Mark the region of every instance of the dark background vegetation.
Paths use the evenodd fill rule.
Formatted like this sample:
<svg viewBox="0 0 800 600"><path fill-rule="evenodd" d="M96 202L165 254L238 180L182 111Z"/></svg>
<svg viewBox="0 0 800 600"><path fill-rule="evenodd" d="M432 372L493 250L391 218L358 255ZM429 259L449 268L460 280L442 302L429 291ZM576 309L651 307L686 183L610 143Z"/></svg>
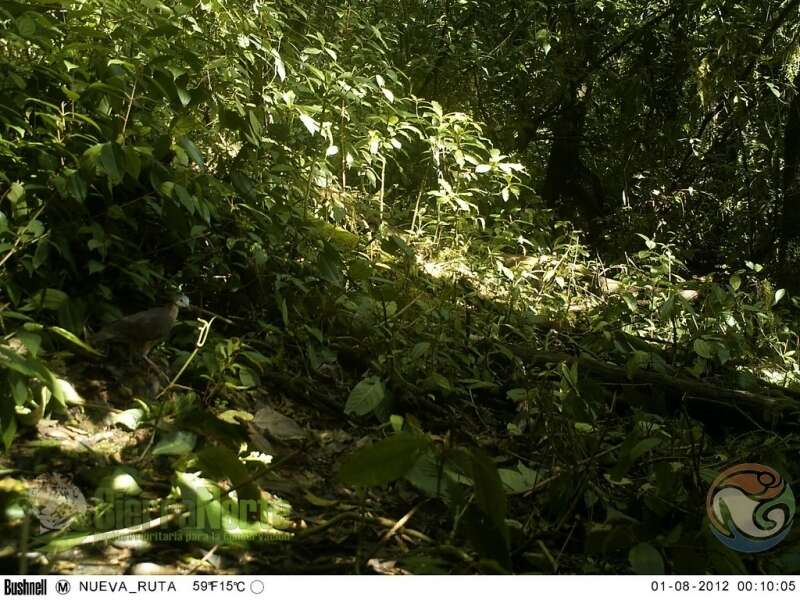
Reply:
<svg viewBox="0 0 800 600"><path fill-rule="evenodd" d="M0 561L6 572L353 573L788 573L800 570L800 537L794 533L768 553L748 557L729 551L710 534L704 504L709 484L724 467L741 462L763 462L797 483L800 218L800 1L453 0L278 1L41 0L0 3L0 503L3 513ZM110 320L164 302L179 289L192 299L166 343L150 355L160 369L96 352L84 340ZM221 510L221 501L264 500L259 513L214 528L229 535L223 541L170 543L144 539L154 531L175 531L204 497L204 510ZM83 492L89 509L56 531L40 531L31 481L44 473L61 473ZM132 531L128 522L100 529L97 516L118 512L120 499L134 499L163 520Z"/></svg>

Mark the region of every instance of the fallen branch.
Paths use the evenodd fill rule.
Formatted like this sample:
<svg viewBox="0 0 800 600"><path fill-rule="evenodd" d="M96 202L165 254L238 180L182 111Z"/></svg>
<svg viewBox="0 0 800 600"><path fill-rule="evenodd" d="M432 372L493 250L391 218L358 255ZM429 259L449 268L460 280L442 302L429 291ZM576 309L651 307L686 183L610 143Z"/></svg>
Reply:
<svg viewBox="0 0 800 600"><path fill-rule="evenodd" d="M704 383L675 374L662 374L649 371L658 378L658 382L636 377L632 380L628 379L634 383L663 383L672 387L676 387L663 381L677 379L680 383L679 388L683 383L695 390L713 388L717 389L721 387L730 393L721 398L717 395L709 396L699 393L703 397L728 400L741 398L736 393L749 394L759 397L764 397L795 402L795 408L800 400L800 391L787 388L753 375L758 388L763 389L763 393L748 392L744 390L732 390L723 386ZM669 363L669 353L673 346L672 342L643 337L617 330L614 334L621 343L626 343L633 349L659 355L665 363ZM589 332L581 331L565 323L547 320L543 320L534 324L538 329L553 330L573 336L587 335ZM622 371L627 376L625 369L611 363L607 363L582 355L580 359L585 359L584 367L591 369L591 361L595 360L596 366L602 370L609 367ZM515 344L512 349L519 356L528 360L530 351ZM564 357L574 360L575 356L564 353ZM727 366L732 366L734 362L730 361ZM726 372L734 373L729 367ZM563 362L563 360L544 362Z"/></svg>
<svg viewBox="0 0 800 600"><path fill-rule="evenodd" d="M677 375L670 375L647 370L639 370L629 375L626 368L582 354L578 356L560 352L538 352L518 347L511 348L519 357L528 362L541 365L549 363L577 362L580 369L599 375L614 382L624 382L643 383L673 389L691 397L728 402L737 407L745 407L778 412L789 409L800 409L800 403L791 398L789 390L774 394L729 388L724 386L691 379Z"/></svg>

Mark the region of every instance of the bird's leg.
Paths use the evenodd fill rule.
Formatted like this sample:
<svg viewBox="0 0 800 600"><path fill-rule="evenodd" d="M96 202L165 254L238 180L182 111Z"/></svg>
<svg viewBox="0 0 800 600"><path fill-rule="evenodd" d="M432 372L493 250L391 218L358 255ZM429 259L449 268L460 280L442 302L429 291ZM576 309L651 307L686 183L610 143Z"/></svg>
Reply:
<svg viewBox="0 0 800 600"><path fill-rule="evenodd" d="M152 344L146 343L143 345L134 346L134 344L130 344L131 351L128 358L132 358L135 354L139 356L154 370L157 375L161 377L167 382L169 382L169 378L163 370L153 361L149 358L148 353L152 348Z"/></svg>
<svg viewBox="0 0 800 600"><path fill-rule="evenodd" d="M163 370L146 355L148 354L143 354L142 356L145 361L151 366L158 375L162 376L167 383L169 383L169 378Z"/></svg>

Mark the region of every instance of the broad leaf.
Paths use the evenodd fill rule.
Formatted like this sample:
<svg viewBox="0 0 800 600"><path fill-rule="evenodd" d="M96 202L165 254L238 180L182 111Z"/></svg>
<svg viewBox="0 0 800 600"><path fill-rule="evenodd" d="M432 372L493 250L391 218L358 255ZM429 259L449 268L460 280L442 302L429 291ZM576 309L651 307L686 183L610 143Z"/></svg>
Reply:
<svg viewBox="0 0 800 600"><path fill-rule="evenodd" d="M429 440L423 436L406 432L396 434L373 445L356 450L343 464L338 475L340 481L351 485L372 486L382 485L396 480L405 476L418 460L422 452L430 446Z"/></svg>

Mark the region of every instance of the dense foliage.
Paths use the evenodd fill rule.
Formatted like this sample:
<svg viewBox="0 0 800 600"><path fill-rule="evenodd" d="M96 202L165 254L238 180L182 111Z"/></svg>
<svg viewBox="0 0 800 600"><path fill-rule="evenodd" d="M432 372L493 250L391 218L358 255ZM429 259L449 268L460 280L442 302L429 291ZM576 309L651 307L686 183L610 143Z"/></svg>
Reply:
<svg viewBox="0 0 800 600"><path fill-rule="evenodd" d="M82 572L84 563L103 555L115 573L158 562L166 572L661 573L796 572L800 567L800 537L795 533L763 556L739 555L720 544L708 529L704 498L711 480L728 464L760 461L796 482L800 388L797 270L800 140L798 0L776 3L484 0L324 2L209 0L41 0L31 3L0 1L0 500L3 511L1 561L8 572ZM93 346L91 334L117 317L161 303L180 290L192 300L167 343L143 363ZM49 531L38 531L37 476L64 472L86 497L87 511ZM223 514L229 502L258 509L199 531L208 538L176 544L146 538L153 530L187 531L186 517ZM121 519L122 501L138 501L148 516L146 526Z"/></svg>

